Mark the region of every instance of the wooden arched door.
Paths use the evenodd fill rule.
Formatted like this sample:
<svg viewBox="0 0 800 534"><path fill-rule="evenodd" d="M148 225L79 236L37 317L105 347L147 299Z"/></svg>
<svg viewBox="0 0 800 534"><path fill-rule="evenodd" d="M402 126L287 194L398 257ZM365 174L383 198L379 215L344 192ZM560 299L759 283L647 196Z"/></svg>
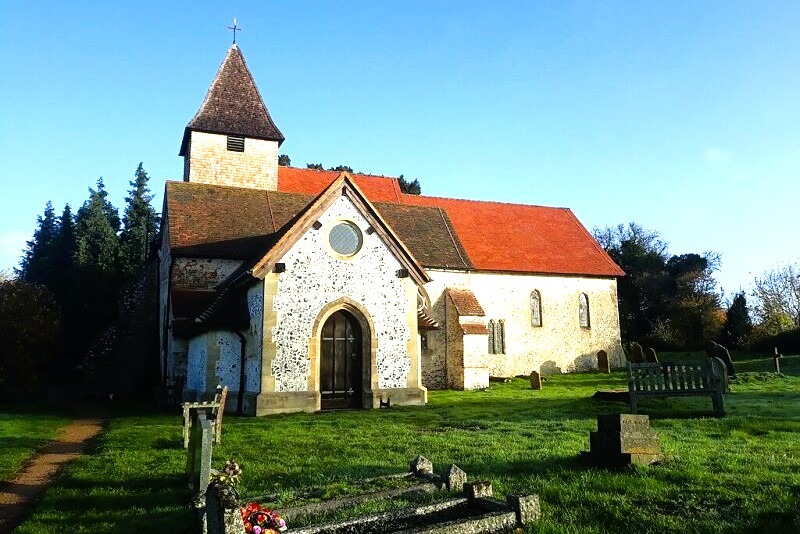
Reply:
<svg viewBox="0 0 800 534"><path fill-rule="evenodd" d="M344 310L339 310L329 317L323 326L321 336L320 371L321 409L347 408L362 407L362 373L363 339L360 324L352 314Z"/></svg>

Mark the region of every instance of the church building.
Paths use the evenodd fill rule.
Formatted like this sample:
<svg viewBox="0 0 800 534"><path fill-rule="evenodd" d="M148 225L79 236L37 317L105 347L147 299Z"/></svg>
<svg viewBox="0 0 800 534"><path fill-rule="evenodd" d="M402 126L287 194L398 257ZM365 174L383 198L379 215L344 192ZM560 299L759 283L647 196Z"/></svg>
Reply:
<svg viewBox="0 0 800 534"><path fill-rule="evenodd" d="M338 408L376 408L382 405L425 404L428 389L477 389L489 387L489 378L596 369L598 350L606 350L613 365L623 365L615 280L624 274L568 209L404 194L396 178L278 166L279 149L284 139L264 103L238 46L231 46L198 112L186 126L180 150L185 162L183 182L166 182L159 260L160 366L164 385L182 384L185 400L211 393L218 384L229 386L229 407L254 415Z"/></svg>

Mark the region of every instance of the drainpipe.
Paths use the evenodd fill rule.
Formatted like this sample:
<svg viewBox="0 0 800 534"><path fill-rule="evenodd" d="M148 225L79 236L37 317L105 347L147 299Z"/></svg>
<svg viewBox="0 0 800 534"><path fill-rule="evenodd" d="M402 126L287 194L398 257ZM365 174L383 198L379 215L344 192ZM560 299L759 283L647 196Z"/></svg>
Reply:
<svg viewBox="0 0 800 534"><path fill-rule="evenodd" d="M239 381L240 381L237 399L237 413L240 415L244 415L243 405L246 386L245 380L246 380L245 372L246 354L246 337L238 330L234 330L234 333L239 337L240 343L240 372Z"/></svg>

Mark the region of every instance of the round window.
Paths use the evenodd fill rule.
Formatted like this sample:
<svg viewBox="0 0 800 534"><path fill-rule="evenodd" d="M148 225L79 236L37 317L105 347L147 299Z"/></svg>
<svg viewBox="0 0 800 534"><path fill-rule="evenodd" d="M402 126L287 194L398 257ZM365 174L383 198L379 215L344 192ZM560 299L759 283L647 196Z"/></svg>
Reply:
<svg viewBox="0 0 800 534"><path fill-rule="evenodd" d="M360 249L362 245L362 237L360 229L354 224L349 222L342 222L337 224L330 230L329 237L329 243L332 249L337 253L343 256L351 256L357 253Z"/></svg>

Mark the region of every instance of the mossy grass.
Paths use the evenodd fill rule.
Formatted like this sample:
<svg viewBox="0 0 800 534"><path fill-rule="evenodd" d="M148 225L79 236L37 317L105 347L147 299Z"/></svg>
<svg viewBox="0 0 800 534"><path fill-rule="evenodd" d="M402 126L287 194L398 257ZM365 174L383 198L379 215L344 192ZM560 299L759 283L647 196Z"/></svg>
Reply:
<svg viewBox="0 0 800 534"><path fill-rule="evenodd" d="M595 430L597 414L628 412L627 404L594 400L591 394L600 389L626 389L626 374L620 369L609 375L590 373L549 376L541 391L532 391L526 379L494 384L484 392L430 391L428 406L286 415L257 418L225 416L222 444L214 450L216 465L233 456L244 468L242 496L270 495L269 504L278 510L310 502L406 482L362 480L403 471L414 456L421 453L433 461L437 470L455 462L473 479L491 479L496 493L539 493L544 519L528 528L528 532L800 532L800 356L783 357L782 374L765 380L747 377L769 376L772 358L733 354L740 376L725 399L726 417L714 418L710 398L645 399L640 406L659 436L666 460L653 466L611 470L592 467L580 461L580 452L588 449L588 431ZM72 463L43 498L32 517L17 530L21 533L54 532L67 525L74 532L183 532L191 528L190 495L183 472L187 456L181 447L180 415L176 413L114 417L90 454ZM393 503L366 503L356 508L360 514L392 507ZM705 357L700 353L659 354L662 360Z"/></svg>

